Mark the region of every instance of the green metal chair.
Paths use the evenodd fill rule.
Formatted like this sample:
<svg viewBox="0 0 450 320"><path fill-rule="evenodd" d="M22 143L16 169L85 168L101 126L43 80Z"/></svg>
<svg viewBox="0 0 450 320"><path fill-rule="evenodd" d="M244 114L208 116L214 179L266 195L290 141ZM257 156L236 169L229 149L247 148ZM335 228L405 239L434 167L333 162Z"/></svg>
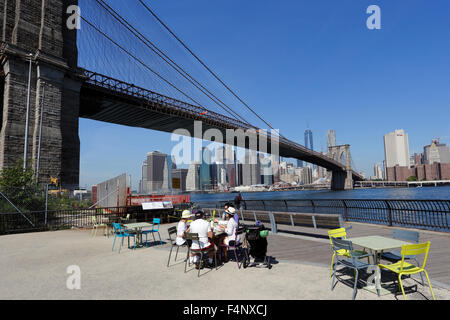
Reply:
<svg viewBox="0 0 450 320"><path fill-rule="evenodd" d="M361 256L356 255L351 241L337 238L331 236L332 245L336 258L336 264L333 265L332 276L332 282L331 289L332 291L337 283L338 282L334 283L335 277L336 279L337 266L340 265L344 266L344 268L349 268L355 270L355 276L352 300L354 300L356 296L358 280L359 270L366 269L371 266L376 266L364 262L360 260ZM381 278L377 277L377 293L380 297L380 287L379 282ZM348 251L348 256L343 256L337 252L342 250ZM373 257L375 262L375 258L373 254L368 254Z"/></svg>
<svg viewBox="0 0 450 320"><path fill-rule="evenodd" d="M92 216L92 220L93 226L91 233L91 237L93 235L95 237L97 233L98 228L105 228L105 235L108 235L108 225L104 223L98 223L96 217L97 216Z"/></svg>

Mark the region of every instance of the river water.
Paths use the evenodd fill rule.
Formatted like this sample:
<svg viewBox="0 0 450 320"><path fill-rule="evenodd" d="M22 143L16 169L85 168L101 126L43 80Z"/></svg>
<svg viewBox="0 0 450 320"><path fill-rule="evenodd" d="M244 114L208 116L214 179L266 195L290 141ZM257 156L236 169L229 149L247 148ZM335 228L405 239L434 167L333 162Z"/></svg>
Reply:
<svg viewBox="0 0 450 320"><path fill-rule="evenodd" d="M298 191L262 192L257 192L241 193L244 200L263 200L286 199L399 199L422 200L450 200L450 186L441 186L437 187L384 188L359 189L343 191L320 190ZM211 194L204 193L200 194L191 194L191 202L207 202L233 200L237 193L219 193Z"/></svg>

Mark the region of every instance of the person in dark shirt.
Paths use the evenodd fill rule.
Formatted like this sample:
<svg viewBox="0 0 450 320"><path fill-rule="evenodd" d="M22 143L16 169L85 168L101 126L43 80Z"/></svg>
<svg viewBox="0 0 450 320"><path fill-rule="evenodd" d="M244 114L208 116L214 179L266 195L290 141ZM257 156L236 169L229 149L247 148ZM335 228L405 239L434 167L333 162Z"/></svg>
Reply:
<svg viewBox="0 0 450 320"><path fill-rule="evenodd" d="M243 199L241 194L240 193L235 197L234 201L236 210L237 209L241 209L241 204Z"/></svg>

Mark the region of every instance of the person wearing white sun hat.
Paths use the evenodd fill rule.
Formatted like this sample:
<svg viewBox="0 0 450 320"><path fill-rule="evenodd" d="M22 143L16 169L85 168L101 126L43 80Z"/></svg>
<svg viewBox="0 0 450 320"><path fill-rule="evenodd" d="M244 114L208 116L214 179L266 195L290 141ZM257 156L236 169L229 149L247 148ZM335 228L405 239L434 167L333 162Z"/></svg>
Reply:
<svg viewBox="0 0 450 320"><path fill-rule="evenodd" d="M236 212L235 208L230 206L225 212L226 214L226 220L228 221L226 226L221 225L220 227L226 232L227 236L223 239L223 243L227 246L231 244L229 243L232 241L239 243L240 239L238 235L236 239L236 231L238 227L238 223L235 219L234 216ZM224 258L225 262L228 261L227 252L227 250L223 250L224 254Z"/></svg>
<svg viewBox="0 0 450 320"><path fill-rule="evenodd" d="M188 210L184 210L182 213L181 219L178 224L177 227L177 231L176 244L180 246L181 245L183 245L186 241L184 238L184 234L187 229L187 227L186 223L188 219L192 217L192 213Z"/></svg>

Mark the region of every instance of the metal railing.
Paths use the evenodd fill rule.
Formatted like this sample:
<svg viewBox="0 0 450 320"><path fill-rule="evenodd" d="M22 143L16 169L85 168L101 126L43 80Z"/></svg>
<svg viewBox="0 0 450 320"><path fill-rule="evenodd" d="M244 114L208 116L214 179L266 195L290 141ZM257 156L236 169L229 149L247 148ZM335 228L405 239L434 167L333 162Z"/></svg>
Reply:
<svg viewBox="0 0 450 320"><path fill-rule="evenodd" d="M371 223L392 226L398 226L431 230L438 231L450 232L450 200L402 200L380 199L317 199L299 200L246 200L242 202L243 208L247 210L277 211L307 213L315 213L340 214L345 221ZM226 202L234 203L232 201L209 202L200 202L195 204L205 207L212 208L222 208Z"/></svg>
<svg viewBox="0 0 450 320"><path fill-rule="evenodd" d="M120 220L130 214L129 220L134 220L138 222L151 221L155 218L161 218L163 222L169 220L175 209L171 210L166 209L147 211L142 210L142 207L132 207L116 207L66 210L50 211L47 212L43 211L29 212L25 213L26 218L17 212L11 213L0 213L0 235L5 234L31 232L53 230L77 228L89 228L93 226L94 222L92 218L95 217L98 224L109 223Z"/></svg>

